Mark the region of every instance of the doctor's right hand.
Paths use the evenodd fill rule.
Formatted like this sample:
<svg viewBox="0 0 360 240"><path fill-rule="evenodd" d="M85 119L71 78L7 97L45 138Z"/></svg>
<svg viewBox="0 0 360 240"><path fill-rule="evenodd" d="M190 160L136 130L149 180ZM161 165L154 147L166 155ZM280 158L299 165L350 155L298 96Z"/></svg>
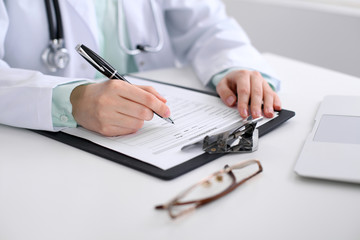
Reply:
<svg viewBox="0 0 360 240"><path fill-rule="evenodd" d="M85 85L81 85L75 88L71 94L70 100L73 108L72 113L77 123L83 127L101 134L105 136L118 136L133 133L140 129L143 125L145 120L148 121L152 119L155 112L165 118L170 117L170 110L166 104L166 100L153 88L148 86L142 86L132 85L126 82L117 80L109 80L104 82Z"/></svg>

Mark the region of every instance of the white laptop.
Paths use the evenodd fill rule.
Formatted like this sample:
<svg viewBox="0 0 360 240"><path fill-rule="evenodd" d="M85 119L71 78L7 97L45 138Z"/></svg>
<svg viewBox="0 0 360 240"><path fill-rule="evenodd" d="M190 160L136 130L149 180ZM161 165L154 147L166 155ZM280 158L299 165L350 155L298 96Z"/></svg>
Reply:
<svg viewBox="0 0 360 240"><path fill-rule="evenodd" d="M360 183L360 96L327 96L321 103L316 115L314 127L305 142L295 166L295 172L300 176L317 178L349 182Z"/></svg>

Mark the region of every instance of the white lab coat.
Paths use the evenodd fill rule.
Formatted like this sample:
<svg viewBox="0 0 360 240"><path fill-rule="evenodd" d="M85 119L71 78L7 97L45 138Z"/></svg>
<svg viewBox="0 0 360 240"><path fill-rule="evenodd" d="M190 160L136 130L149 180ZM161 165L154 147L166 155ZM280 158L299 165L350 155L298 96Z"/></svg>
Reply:
<svg viewBox="0 0 360 240"><path fill-rule="evenodd" d="M34 129L41 129L53 131L51 112L52 89L60 84L82 79L92 79L96 71L78 55L74 49L77 44L82 43L98 52L99 47L95 8L90 0L59 0L62 17L66 46L70 53L70 63L67 68L53 75L48 71L42 62L40 56L49 43L49 37L48 24L44 2L40 0L0 0L0 123L20 127ZM165 43L163 49L157 53L147 53L138 55L134 58L140 71L158 68L173 67L178 62L191 64L199 79L206 84L213 75L227 68L236 66L254 69L274 77L273 72L264 61L259 53L254 49L245 33L237 23L226 15L223 4L218 0L156 0L156 7L161 14L161 22L162 30L165 36ZM125 14L129 32L130 41L133 48L138 44L148 44L152 46L157 45L157 36L150 6L148 0L125 0Z"/></svg>

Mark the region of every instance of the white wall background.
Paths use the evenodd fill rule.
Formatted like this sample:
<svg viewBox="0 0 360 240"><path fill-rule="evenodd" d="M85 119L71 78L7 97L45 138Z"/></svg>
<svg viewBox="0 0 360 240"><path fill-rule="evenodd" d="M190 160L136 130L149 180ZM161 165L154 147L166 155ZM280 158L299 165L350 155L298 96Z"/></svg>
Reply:
<svg viewBox="0 0 360 240"><path fill-rule="evenodd" d="M305 2L316 3L320 3L330 5L334 5L346 7L353 7L360 8L360 0L284 0L282 1L293 2ZM269 1L274 1L272 0L268 0ZM268 1L266 0L264 0L264 1Z"/></svg>
<svg viewBox="0 0 360 240"><path fill-rule="evenodd" d="M269 52L296 59L320 66L360 77L360 0L305 0L301 1L295 0L224 0L227 7L227 12L239 21L240 25L245 29L256 48L262 52Z"/></svg>

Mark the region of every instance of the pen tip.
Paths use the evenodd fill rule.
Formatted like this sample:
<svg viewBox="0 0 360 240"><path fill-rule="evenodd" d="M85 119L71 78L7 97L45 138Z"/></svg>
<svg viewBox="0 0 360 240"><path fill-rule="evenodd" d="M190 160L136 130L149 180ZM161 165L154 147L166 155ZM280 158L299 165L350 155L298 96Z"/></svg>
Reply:
<svg viewBox="0 0 360 240"><path fill-rule="evenodd" d="M165 119L170 123L175 124L173 120L170 118Z"/></svg>

